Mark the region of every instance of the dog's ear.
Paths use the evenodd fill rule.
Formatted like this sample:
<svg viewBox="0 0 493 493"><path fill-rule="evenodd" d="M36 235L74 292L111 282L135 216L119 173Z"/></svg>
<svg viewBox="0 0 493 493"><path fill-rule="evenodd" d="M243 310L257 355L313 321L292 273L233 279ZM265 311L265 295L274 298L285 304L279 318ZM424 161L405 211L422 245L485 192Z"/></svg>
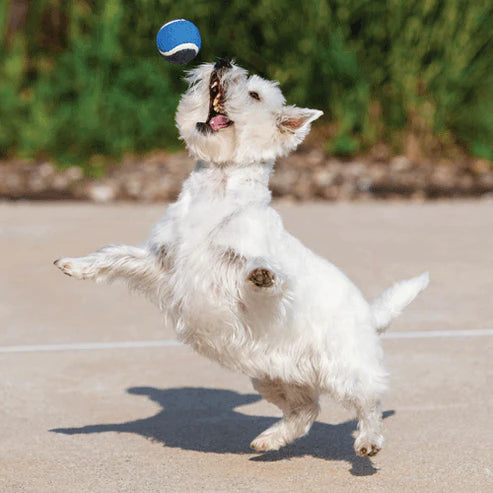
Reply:
<svg viewBox="0 0 493 493"><path fill-rule="evenodd" d="M294 106L286 106L281 112L278 122L278 126L281 132L282 133L295 134L299 134L303 137L308 133L311 122L319 118L323 113L322 111L313 109L301 108Z"/></svg>

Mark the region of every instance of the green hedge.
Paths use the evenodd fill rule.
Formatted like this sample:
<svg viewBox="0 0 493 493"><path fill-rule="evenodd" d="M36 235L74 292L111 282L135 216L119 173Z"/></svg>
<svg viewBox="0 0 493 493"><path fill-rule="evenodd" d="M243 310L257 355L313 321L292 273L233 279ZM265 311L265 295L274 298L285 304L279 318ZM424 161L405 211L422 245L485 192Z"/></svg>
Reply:
<svg viewBox="0 0 493 493"><path fill-rule="evenodd" d="M173 116L180 93L184 90L183 68L166 63L155 51L155 33L166 20L185 16L199 27L204 45L196 61L209 61L219 56L232 57L248 69L279 81L289 102L323 109L332 132L326 147L335 153L354 154L381 140L399 147L406 132L417 130L432 135L437 143L458 143L477 156L493 160L493 5L491 0L312 0L308 2L289 0L174 1L164 0L32 0L26 17L13 26L12 13L15 0L0 0L0 97L0 156L53 157L64 165L98 161L98 156L118 157L125 151L140 152L158 147L178 145Z"/></svg>

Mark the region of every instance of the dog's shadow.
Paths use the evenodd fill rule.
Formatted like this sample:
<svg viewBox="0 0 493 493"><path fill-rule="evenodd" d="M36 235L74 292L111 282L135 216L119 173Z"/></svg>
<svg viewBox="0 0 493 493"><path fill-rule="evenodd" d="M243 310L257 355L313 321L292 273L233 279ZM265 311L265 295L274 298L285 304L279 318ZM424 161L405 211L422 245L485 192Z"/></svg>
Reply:
<svg viewBox="0 0 493 493"><path fill-rule="evenodd" d="M206 452L247 454L252 452L249 447L249 442L262 431L273 424L279 418L244 415L234 408L259 401L262 397L257 394L241 394L233 391L191 387L164 389L158 389L150 387L135 387L127 390L129 394L146 396L160 405L162 409L156 415L146 418L122 423L89 425L78 428L57 428L49 431L71 435L110 432L123 432L137 434L169 447ZM251 457L251 461L277 461L294 457L311 456L328 460L346 461L351 464L350 474L361 476L373 475L377 472L370 459L356 456L353 447L352 433L356 428L356 421L352 420L335 425L316 422L308 435L277 452L269 452ZM392 415L395 411L385 411L384 418Z"/></svg>

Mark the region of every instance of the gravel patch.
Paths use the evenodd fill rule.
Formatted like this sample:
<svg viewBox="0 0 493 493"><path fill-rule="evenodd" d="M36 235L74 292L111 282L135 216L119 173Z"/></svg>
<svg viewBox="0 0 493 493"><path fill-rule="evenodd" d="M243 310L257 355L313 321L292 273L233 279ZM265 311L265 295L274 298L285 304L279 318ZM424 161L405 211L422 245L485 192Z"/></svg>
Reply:
<svg viewBox="0 0 493 493"><path fill-rule="evenodd" d="M488 161L474 159L465 159L460 162L416 163L401 155L384 161L368 158L346 161L326 155L321 149L300 150L278 161L270 184L274 197L296 200L359 200L371 198L396 199L423 199L484 196L493 196L493 169ZM125 157L119 165L110 166L104 177L98 180L85 177L81 169L75 166L59 171L51 162L36 162L32 163L17 161L0 162L0 198L13 200L20 199L60 199L87 200L102 203L120 200L150 202L170 201L176 199L183 182L194 167L195 161L184 153L172 154L157 152L144 157Z"/></svg>

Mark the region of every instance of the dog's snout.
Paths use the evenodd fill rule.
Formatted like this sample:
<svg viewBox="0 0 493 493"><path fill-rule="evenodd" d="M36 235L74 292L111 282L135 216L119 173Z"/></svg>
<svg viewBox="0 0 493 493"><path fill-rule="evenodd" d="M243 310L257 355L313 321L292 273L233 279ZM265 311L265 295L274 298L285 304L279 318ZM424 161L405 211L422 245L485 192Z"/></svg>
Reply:
<svg viewBox="0 0 493 493"><path fill-rule="evenodd" d="M218 70L226 68L232 68L232 64L231 63L228 59L222 58L221 58L215 63L214 68L216 70Z"/></svg>

